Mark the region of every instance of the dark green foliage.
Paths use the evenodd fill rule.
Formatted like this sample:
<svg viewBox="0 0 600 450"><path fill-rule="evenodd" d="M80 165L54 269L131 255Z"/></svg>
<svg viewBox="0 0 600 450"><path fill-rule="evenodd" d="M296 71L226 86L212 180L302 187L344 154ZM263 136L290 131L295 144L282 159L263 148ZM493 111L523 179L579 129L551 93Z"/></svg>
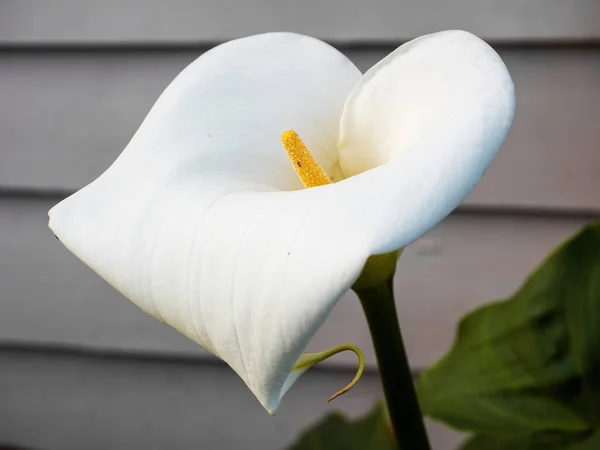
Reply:
<svg viewBox="0 0 600 450"><path fill-rule="evenodd" d="M318 424L304 432L299 438L297 442L291 446L288 450L393 450L397 449L394 443L392 431L388 424L383 404L378 404L369 414L355 421L349 420L339 413L330 414Z"/></svg>
<svg viewBox="0 0 600 450"><path fill-rule="evenodd" d="M455 428L481 434L464 446L463 450L538 449L600 449L600 438L595 436L595 445L585 438L600 427L600 223L593 223L558 248L526 281L516 294L506 300L489 304L469 314L461 321L454 346L445 357L419 377L418 388L420 402L424 413Z"/></svg>
<svg viewBox="0 0 600 450"><path fill-rule="evenodd" d="M480 435L472 438L464 443L460 450L596 450L600 449L600 433L591 434L587 433L582 435L557 433L547 433L521 438L514 440L504 440Z"/></svg>

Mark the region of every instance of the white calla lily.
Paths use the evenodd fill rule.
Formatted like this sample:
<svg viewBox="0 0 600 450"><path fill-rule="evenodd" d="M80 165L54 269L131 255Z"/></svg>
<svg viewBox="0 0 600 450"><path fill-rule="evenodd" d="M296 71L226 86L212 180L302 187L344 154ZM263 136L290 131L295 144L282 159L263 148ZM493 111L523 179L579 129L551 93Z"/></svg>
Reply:
<svg viewBox="0 0 600 450"><path fill-rule="evenodd" d="M114 287L149 314L165 322L228 363L236 371L268 411L273 412L302 370L291 370L340 297L357 280L368 257L400 249L422 235L452 211L482 176L508 132L514 112L514 88L506 67L492 48L475 36L462 31L447 31L418 38L399 48L363 75L339 51L316 39L288 33L270 33L232 41L212 49L190 64L164 91L125 150L103 175L50 210L50 227L63 244ZM283 130L295 129L334 184L304 189L280 142Z"/></svg>

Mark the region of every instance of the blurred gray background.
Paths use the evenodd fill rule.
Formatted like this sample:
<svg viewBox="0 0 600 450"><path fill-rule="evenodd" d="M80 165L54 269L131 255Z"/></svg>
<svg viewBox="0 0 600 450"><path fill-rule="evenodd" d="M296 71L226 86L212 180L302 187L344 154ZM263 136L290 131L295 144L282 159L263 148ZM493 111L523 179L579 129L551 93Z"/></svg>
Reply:
<svg viewBox="0 0 600 450"><path fill-rule="evenodd" d="M597 214L600 206L600 0L426 0L420 1L294 0L51 1L0 1L0 441L43 449L280 449L325 412L340 408L355 417L369 409L380 393L373 352L358 300L348 293L309 347L318 351L346 341L361 346L367 354L367 373L353 391L328 406L324 400L350 380L357 366L353 355L339 355L305 375L286 397L276 417L270 417L230 369L169 328L146 316L72 256L47 229L47 210L65 196L93 180L118 156L162 90L183 67L212 46L233 38L266 31L295 31L324 39L341 49L364 71L403 42L425 33L454 28L469 30L490 42L503 57L516 83L517 107L515 122L503 149L482 182L454 214L404 252L395 278L399 314L414 371L427 367L450 347L458 318L470 309L513 292L547 252ZM430 435L436 450L453 450L463 437L432 423Z"/></svg>

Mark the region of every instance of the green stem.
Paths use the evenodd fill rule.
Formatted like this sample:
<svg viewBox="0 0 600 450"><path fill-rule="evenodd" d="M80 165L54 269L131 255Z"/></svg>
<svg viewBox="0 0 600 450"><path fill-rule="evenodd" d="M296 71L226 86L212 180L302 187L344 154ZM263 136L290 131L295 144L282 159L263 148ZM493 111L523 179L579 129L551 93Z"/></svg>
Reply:
<svg viewBox="0 0 600 450"><path fill-rule="evenodd" d="M409 364L401 334L395 306L393 290L393 278L391 278L375 287L355 289L365 313L375 348L379 369L391 422L400 450L430 450L428 439L418 401Z"/></svg>

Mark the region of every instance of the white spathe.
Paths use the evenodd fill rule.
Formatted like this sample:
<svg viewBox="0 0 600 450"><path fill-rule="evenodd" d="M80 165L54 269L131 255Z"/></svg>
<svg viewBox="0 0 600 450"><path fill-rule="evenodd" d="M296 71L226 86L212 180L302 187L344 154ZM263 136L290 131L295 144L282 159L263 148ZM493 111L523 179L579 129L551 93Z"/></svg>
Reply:
<svg viewBox="0 0 600 450"><path fill-rule="evenodd" d="M143 310L173 327L228 363L272 414L299 373L290 374L293 365L342 294L350 288L370 255L388 252L411 243L451 212L483 175L509 130L514 111L514 88L506 67L492 48L471 33L448 30L406 43L363 75L345 56L321 41L296 34L270 33L237 40L215 47L188 66L162 94L127 147L109 169L97 179L50 210L50 227L69 250ZM335 184L303 190L279 140L285 129L295 129Z"/></svg>

